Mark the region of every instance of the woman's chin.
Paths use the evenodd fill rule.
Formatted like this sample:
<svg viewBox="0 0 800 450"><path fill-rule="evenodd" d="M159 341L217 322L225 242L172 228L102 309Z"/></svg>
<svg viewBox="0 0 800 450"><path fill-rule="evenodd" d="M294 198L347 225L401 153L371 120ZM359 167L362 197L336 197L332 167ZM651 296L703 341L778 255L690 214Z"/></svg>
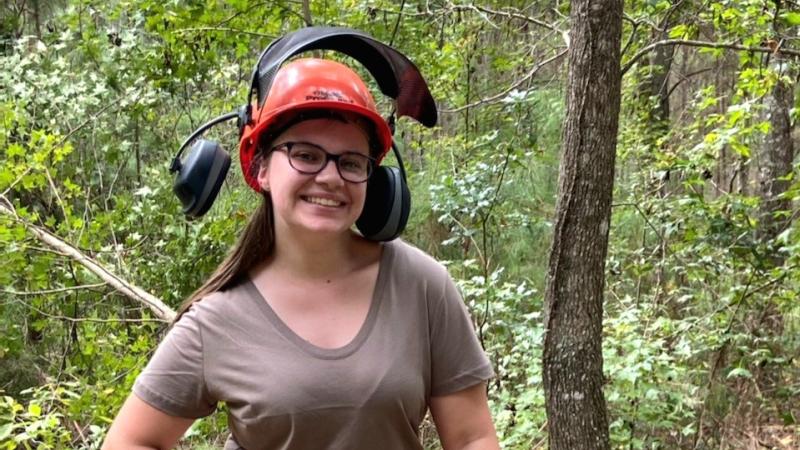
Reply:
<svg viewBox="0 0 800 450"><path fill-rule="evenodd" d="M308 236L320 237L324 236L333 237L350 234L353 224L352 222L347 222L339 220L331 220L318 219L311 221L306 221L296 224L296 228L304 233L310 234Z"/></svg>

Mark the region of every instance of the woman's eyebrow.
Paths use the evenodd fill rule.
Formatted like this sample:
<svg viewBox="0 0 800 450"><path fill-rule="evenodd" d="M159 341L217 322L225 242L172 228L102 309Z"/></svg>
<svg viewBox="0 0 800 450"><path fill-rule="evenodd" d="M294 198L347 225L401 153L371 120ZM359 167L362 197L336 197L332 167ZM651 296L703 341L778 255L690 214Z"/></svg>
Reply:
<svg viewBox="0 0 800 450"><path fill-rule="evenodd" d="M296 144L306 144L318 147L324 151L329 153L333 153L329 148L314 142L307 141L301 140L294 141L290 140L285 141L288 142L292 142ZM348 153L355 153L360 154L371 157L370 151L369 147L364 151L358 149L350 148L349 147L342 150L339 154ZM280 143L276 145L281 145Z"/></svg>

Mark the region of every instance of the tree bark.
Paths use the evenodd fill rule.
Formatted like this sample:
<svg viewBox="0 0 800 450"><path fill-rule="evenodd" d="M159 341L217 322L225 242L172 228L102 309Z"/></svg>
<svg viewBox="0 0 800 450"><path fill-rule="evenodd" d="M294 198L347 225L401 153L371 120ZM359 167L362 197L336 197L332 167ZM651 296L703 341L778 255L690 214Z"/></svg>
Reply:
<svg viewBox="0 0 800 450"><path fill-rule="evenodd" d="M658 98L658 103L651 111L653 120L652 125L660 135L665 134L669 127L670 111L670 106L668 92L668 81L674 54L674 46L663 46L654 48L649 60L650 72L645 81L644 92L650 96ZM656 38L666 39L669 33L663 32L658 32Z"/></svg>
<svg viewBox="0 0 800 450"><path fill-rule="evenodd" d="M313 26L312 15L311 16L310 4L310 0L303 0L302 4L303 16L305 22L307 27Z"/></svg>
<svg viewBox="0 0 800 450"><path fill-rule="evenodd" d="M622 0L595 1L577 0L572 2L566 114L553 241L551 248L545 298L545 335L543 357L543 371L550 450L609 449L608 419L603 390L602 332L604 269L607 251L621 91L620 47L622 20Z"/></svg>
<svg viewBox="0 0 800 450"><path fill-rule="evenodd" d="M793 170L794 151L790 111L794 104L794 93L793 84L786 79L788 63L777 55L775 71L781 76L765 99L765 115L770 124L770 128L759 151L758 189L761 202L758 232L760 239L770 247L765 261L769 268L779 267L784 264L785 254L779 251L780 243L774 240L791 225L790 221L792 206L791 199L781 197L789 189L791 181L786 178ZM784 330L784 320L778 305L772 297L767 297L752 321L756 336L774 339L782 335ZM767 389L779 380L780 368L768 363L756 376L756 381L762 390ZM776 356L783 351L775 344L771 349Z"/></svg>
<svg viewBox="0 0 800 450"><path fill-rule="evenodd" d="M792 164L794 157L790 112L794 102L794 94L792 84L784 79L786 74L780 68L789 63L778 59L777 64L778 68L777 72L782 76L765 99L765 112L771 128L764 140L759 157L759 192L761 200L761 215L759 231L762 239L774 239L789 226L789 214L779 215L781 211L791 212L791 200L780 197L789 187L791 182L785 177L792 172Z"/></svg>
<svg viewBox="0 0 800 450"><path fill-rule="evenodd" d="M32 13L34 21L35 31L36 36L40 40L42 39L41 24L41 17L39 0L32 0Z"/></svg>

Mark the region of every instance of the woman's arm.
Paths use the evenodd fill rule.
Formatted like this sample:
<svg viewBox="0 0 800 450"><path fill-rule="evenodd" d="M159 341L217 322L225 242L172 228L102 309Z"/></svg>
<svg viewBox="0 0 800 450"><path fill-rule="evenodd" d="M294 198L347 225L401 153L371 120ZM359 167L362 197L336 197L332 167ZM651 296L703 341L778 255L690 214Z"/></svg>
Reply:
<svg viewBox="0 0 800 450"><path fill-rule="evenodd" d="M152 449L165 450L173 448L179 439L191 425L195 419L171 416L153 407L132 393L125 402L110 428L103 445L102 450L137 450Z"/></svg>
<svg viewBox="0 0 800 450"><path fill-rule="evenodd" d="M444 450L495 450L499 449L499 445L489 409L485 382L451 394L431 398L430 409L439 434Z"/></svg>

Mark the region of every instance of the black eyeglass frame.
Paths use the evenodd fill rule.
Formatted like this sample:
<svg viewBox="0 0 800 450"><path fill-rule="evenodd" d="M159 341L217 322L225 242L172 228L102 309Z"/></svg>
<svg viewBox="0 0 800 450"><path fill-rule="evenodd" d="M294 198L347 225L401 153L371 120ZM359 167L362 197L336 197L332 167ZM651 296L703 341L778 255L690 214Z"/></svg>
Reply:
<svg viewBox="0 0 800 450"><path fill-rule="evenodd" d="M363 183L369 180L374 172L377 165L377 160L373 157L356 152L348 151L338 154L334 154L330 153L323 148L316 144L302 141L289 141L278 144L272 147L268 153L285 150L286 152L289 164L293 169L300 173L308 175L315 175L323 171L327 166L330 161L334 161L337 172L343 180L352 183ZM307 145L322 151L325 156L325 160L318 170L314 171L303 170L298 168L293 164L291 156L292 147L298 144ZM352 180L345 176L342 172L339 162L341 158L348 155L356 155L367 160L368 164L367 175L363 180L357 181Z"/></svg>

